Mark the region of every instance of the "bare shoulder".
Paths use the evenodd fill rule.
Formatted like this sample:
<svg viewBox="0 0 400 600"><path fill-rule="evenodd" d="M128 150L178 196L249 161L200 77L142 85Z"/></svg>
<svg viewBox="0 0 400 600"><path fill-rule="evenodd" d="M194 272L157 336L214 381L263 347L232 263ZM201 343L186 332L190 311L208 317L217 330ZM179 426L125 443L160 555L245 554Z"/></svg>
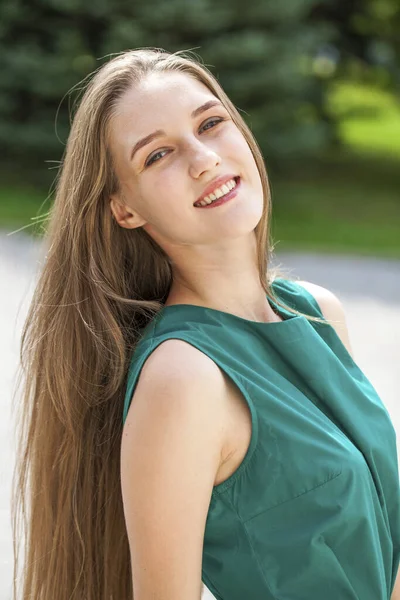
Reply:
<svg viewBox="0 0 400 600"><path fill-rule="evenodd" d="M218 423L223 415L227 393L226 380L222 372L214 361L199 349L184 340L176 339L169 339L164 341L153 351L145 362L138 380L134 396L136 403L145 402L154 404L154 408L159 409L158 404L164 405L166 395L168 399L168 406L164 409L171 411L171 416L175 418L174 411L184 415L191 411L200 424L202 418Z"/></svg>
<svg viewBox="0 0 400 600"><path fill-rule="evenodd" d="M189 598L201 598L201 584L202 555L205 526L215 478L222 460L222 450L225 433L225 382L220 370L211 359L188 343L174 338L161 343L147 359L140 374L125 423L121 445L121 483L125 517L131 553L134 596L146 598L155 597L178 600Z"/></svg>
<svg viewBox="0 0 400 600"><path fill-rule="evenodd" d="M300 285L306 289L309 293L313 295L320 307L323 313L327 311L330 315L333 311L340 312L342 317L344 315L344 311L343 306L340 300L333 292L326 288L311 282L307 281L300 280L295 282Z"/></svg>
<svg viewBox="0 0 400 600"><path fill-rule="evenodd" d="M296 282L309 292L314 297L318 304L324 317L331 322L337 334L348 351L351 356L353 356L349 336L346 319L346 314L342 303L338 297L333 292L326 288L310 282L301 280Z"/></svg>
<svg viewBox="0 0 400 600"><path fill-rule="evenodd" d="M223 380L220 370L212 359L208 356L191 344L183 340L175 338L163 341L151 354L144 364L139 382L149 381L154 382L160 381L164 383L166 377L169 383L173 383L177 379L181 382L189 381L193 383L193 377L198 383L212 388L218 381L222 384Z"/></svg>
<svg viewBox="0 0 400 600"><path fill-rule="evenodd" d="M162 419L168 419L178 427L178 423L189 431L193 428L192 434L198 435L200 431L205 443L212 441L206 438L214 434L220 443L225 439L222 425L227 402L227 391L225 378L216 364L205 354L191 344L179 339L168 339L161 343L150 355L145 362L139 377L126 420L127 431L139 418L143 418L142 412L146 414L148 419L153 419L161 425Z"/></svg>

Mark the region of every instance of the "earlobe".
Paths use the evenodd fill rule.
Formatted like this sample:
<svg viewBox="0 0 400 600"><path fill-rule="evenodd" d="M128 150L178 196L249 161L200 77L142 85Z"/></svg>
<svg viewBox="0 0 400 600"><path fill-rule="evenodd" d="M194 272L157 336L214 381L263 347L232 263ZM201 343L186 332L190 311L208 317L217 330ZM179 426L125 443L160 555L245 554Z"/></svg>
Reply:
<svg viewBox="0 0 400 600"><path fill-rule="evenodd" d="M139 227L145 224L146 222L140 215L133 211L127 204L123 203L117 195L115 194L110 196L110 209L115 220L120 226L126 228L131 229Z"/></svg>

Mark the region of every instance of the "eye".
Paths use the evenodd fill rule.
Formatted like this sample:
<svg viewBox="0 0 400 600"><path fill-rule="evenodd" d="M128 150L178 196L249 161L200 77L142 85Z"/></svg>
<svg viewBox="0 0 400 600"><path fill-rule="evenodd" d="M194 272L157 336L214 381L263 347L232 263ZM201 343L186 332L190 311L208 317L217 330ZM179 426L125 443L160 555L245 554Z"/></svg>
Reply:
<svg viewBox="0 0 400 600"><path fill-rule="evenodd" d="M221 122L226 120L223 118L216 118L218 119L213 118L205 123L205 124L201 126L200 131L204 128L207 132L210 128L205 129L206 125L214 124L211 128L211 129L215 127ZM160 150L155 153L149 157L145 164L145 167L151 166L154 162L158 162L158 160L154 160L156 156L160 155L164 152L168 152L165 150Z"/></svg>
<svg viewBox="0 0 400 600"><path fill-rule="evenodd" d="M145 166L146 167L147 167L154 163L152 162L158 162L154 160L156 156L157 156L163 153L161 152L166 152L166 150L161 150L163 151L158 151L149 157L148 161L146 161Z"/></svg>
<svg viewBox="0 0 400 600"><path fill-rule="evenodd" d="M204 129L205 126L211 123L215 123L217 124L225 120L226 119L220 118L216 118L218 119L212 119L204 124L200 129ZM216 126L215 124L214 127Z"/></svg>

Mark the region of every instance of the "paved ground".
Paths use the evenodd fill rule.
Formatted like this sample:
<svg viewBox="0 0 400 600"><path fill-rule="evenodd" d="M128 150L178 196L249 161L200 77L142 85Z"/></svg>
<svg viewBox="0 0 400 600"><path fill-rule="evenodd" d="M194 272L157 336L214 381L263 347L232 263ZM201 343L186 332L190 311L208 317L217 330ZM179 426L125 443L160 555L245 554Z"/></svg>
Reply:
<svg viewBox="0 0 400 600"><path fill-rule="evenodd" d="M278 253L274 261L299 278L327 287L339 296L346 309L351 342L356 360L377 390L388 409L397 431L400 432L400 379L399 375L400 351L400 262L351 257L317 256L313 254ZM41 249L32 239L21 234L9 236L0 232L0 278L2 283L0 299L0 322L2 334L0 343L1 377L1 402L3 418L0 423L0 600L11 599L12 547L9 508L9 499L14 450L12 430L11 397L15 382L15 374L18 361L18 345L21 328L33 289L35 273L39 267L42 254ZM204 600L213 597L204 589Z"/></svg>

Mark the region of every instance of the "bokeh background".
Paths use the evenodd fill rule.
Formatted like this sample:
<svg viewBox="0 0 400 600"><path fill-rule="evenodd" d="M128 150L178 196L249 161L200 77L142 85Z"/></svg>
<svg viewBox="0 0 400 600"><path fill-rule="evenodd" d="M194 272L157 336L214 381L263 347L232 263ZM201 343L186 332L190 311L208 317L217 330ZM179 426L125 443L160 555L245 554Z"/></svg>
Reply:
<svg viewBox="0 0 400 600"><path fill-rule="evenodd" d="M42 237L45 225L43 219L51 207L55 179L60 166L72 116L85 77L120 51L141 47L160 47L170 51L189 50L214 73L256 136L264 155L271 182L273 207L272 231L277 263L299 278L324 286L336 293L344 305L355 360L376 388L392 418L396 431L400 431L400 173L400 4L398 0L212 0L91 0L0 0L0 318L1 409L0 440L0 600L11 599L12 539L10 524L10 488L15 451L13 404L21 329L45 253ZM204 588L204 598L212 597Z"/></svg>
<svg viewBox="0 0 400 600"><path fill-rule="evenodd" d="M94 0L88 3L77 0L2 0L0 7L0 226L11 228L26 226L33 234L36 217L48 211L51 201L51 187L61 159L70 126L70 116L82 80L111 56L131 47L154 46L170 50L192 50L215 74L259 140L271 178L274 204L273 236L279 250L294 248L400 257L400 103L400 5L398 0L288 0L277 2L262 0L151 0Z"/></svg>

